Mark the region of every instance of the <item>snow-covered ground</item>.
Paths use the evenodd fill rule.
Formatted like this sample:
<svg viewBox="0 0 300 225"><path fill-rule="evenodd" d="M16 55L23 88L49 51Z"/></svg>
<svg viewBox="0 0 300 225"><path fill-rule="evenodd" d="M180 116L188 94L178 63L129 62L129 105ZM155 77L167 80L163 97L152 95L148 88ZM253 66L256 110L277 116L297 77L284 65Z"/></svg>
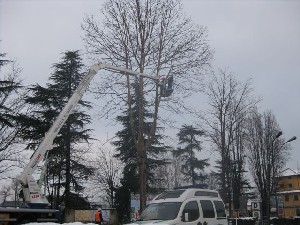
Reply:
<svg viewBox="0 0 300 225"><path fill-rule="evenodd" d="M40 222L38 223L29 223L25 225L59 225L59 223L49 222ZM73 222L71 223L64 223L64 225L95 225L95 223L87 223L77 222Z"/></svg>

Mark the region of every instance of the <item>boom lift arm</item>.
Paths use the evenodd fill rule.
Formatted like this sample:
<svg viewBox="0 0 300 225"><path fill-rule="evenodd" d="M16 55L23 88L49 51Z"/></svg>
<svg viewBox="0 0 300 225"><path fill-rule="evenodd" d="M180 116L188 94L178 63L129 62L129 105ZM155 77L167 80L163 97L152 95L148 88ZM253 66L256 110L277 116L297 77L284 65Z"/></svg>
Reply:
<svg viewBox="0 0 300 225"><path fill-rule="evenodd" d="M124 68L111 65L98 63L92 66L87 74L82 80L77 88L71 97L66 105L60 113L49 130L46 134L43 140L31 158L29 162L25 168L23 172L18 178L18 179L22 185L23 190L24 200L30 205L48 205L49 203L43 194L40 188L35 180L32 176L38 165L41 162L45 155L47 150L50 150L52 147L53 141L68 118L81 98L93 78L98 72L99 70L103 69L115 72L128 74L134 76L141 76L149 78L158 81L162 89L162 93L165 93L165 89L170 89L170 82L173 83L173 77L167 77L166 79L160 80L161 77L151 76L141 73ZM168 86L166 87L167 82ZM171 94L173 90L172 88Z"/></svg>

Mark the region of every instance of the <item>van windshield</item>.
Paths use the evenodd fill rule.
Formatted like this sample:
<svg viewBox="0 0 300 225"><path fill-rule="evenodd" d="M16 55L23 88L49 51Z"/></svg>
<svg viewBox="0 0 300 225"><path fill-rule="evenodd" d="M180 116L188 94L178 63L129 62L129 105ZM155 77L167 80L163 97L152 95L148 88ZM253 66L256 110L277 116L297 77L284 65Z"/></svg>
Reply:
<svg viewBox="0 0 300 225"><path fill-rule="evenodd" d="M148 205L148 206L142 213L139 220L147 221L148 220L172 220L176 218L178 214L180 207L182 203L180 202L165 202L161 203L155 203Z"/></svg>

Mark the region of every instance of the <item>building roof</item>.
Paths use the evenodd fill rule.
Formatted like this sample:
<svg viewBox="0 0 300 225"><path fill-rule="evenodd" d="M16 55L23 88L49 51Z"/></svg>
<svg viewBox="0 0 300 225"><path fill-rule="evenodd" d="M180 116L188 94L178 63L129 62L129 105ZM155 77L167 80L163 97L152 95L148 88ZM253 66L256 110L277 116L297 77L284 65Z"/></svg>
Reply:
<svg viewBox="0 0 300 225"><path fill-rule="evenodd" d="M280 172L278 177L282 177L293 176L300 176L300 170L297 170L288 168Z"/></svg>
<svg viewBox="0 0 300 225"><path fill-rule="evenodd" d="M289 190L291 191L287 191L277 192L277 194L289 194L296 193L300 193L300 190Z"/></svg>

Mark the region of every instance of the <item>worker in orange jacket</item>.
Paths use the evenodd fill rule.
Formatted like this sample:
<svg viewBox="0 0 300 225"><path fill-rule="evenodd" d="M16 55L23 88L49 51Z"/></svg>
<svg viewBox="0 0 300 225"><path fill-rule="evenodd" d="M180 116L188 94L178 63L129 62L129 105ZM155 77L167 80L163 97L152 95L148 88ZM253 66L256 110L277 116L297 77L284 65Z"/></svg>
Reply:
<svg viewBox="0 0 300 225"><path fill-rule="evenodd" d="M100 208L99 208L95 214L95 221L97 224L101 224L101 222L103 222L102 212Z"/></svg>

